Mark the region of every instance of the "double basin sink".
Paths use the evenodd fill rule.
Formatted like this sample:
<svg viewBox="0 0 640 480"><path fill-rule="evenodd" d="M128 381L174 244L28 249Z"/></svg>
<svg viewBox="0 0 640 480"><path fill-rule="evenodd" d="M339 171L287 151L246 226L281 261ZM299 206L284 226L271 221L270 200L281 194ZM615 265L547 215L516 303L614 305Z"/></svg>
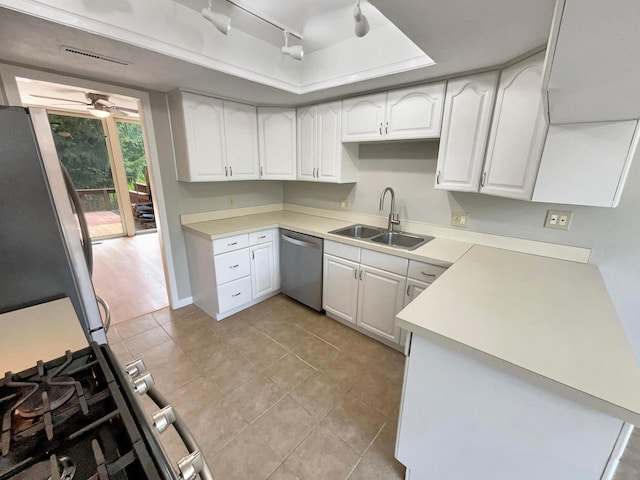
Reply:
<svg viewBox="0 0 640 480"><path fill-rule="evenodd" d="M329 232L329 233L355 239L369 241L375 243L409 250L413 250L421 246L434 238L429 236L419 236L404 232L388 231L382 228L374 227L360 224L356 224Z"/></svg>

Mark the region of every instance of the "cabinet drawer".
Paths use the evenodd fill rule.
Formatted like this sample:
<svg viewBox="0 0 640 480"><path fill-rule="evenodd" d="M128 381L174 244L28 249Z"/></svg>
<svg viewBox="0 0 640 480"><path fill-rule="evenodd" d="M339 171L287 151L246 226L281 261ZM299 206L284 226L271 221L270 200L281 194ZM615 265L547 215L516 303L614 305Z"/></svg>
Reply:
<svg viewBox="0 0 640 480"><path fill-rule="evenodd" d="M425 282L431 283L443 273L446 271L446 268L426 263L410 260L409 264L407 277L415 279Z"/></svg>
<svg viewBox="0 0 640 480"><path fill-rule="evenodd" d="M219 285L238 279L245 276L250 275L250 259L249 248L244 249L214 256L215 269L216 275L216 283Z"/></svg>
<svg viewBox="0 0 640 480"><path fill-rule="evenodd" d="M251 301L252 300L251 287L251 276L242 278L218 287L218 293L219 313L225 312L240 306Z"/></svg>
<svg viewBox="0 0 640 480"><path fill-rule="evenodd" d="M249 247L249 239L248 234L241 234L239 235L232 236L214 240L213 243L214 254L219 254L228 252L239 249Z"/></svg>
<svg viewBox="0 0 640 480"><path fill-rule="evenodd" d="M324 243L324 252L342 258L356 262L360 262L360 248L342 243L325 240Z"/></svg>
<svg viewBox="0 0 640 480"><path fill-rule="evenodd" d="M362 249L361 256L361 264L373 267L400 275L406 276L408 260L404 258L399 257L370 250Z"/></svg>
<svg viewBox="0 0 640 480"><path fill-rule="evenodd" d="M254 232L249 233L249 242L251 246L272 241L273 239L273 229L265 230Z"/></svg>

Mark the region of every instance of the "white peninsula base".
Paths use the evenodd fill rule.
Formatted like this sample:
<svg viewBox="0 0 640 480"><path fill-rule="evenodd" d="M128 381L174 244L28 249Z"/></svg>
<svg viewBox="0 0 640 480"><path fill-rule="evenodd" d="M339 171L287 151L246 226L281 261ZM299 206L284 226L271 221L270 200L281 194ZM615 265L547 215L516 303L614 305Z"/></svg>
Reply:
<svg viewBox="0 0 640 480"><path fill-rule="evenodd" d="M606 477L607 464L623 426L622 421L507 373L469 355L414 334L406 366L396 452L396 456L407 468L407 480L467 480L472 479L517 480L597 480Z"/></svg>

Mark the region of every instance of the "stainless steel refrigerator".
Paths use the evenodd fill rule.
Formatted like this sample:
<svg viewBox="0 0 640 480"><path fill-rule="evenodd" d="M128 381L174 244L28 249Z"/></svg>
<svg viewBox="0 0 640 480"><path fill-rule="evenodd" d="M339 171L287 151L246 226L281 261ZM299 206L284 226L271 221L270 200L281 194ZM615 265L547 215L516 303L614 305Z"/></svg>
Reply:
<svg viewBox="0 0 640 480"><path fill-rule="evenodd" d="M87 236L83 242L55 146L46 111L42 109L0 106L0 314L64 297L69 297L88 339L105 344L106 337L90 274L91 257L86 255L83 246L89 248L91 240Z"/></svg>

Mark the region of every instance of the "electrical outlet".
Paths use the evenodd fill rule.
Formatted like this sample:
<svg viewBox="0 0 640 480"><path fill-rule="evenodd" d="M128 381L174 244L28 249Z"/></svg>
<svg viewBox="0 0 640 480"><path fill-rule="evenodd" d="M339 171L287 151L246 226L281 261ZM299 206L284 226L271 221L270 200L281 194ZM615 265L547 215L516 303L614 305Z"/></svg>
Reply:
<svg viewBox="0 0 640 480"><path fill-rule="evenodd" d="M572 213L571 211L566 211L548 210L547 213L544 226L546 228L568 230L571 221Z"/></svg>
<svg viewBox="0 0 640 480"><path fill-rule="evenodd" d="M466 227L466 225L468 221L468 212L455 211L453 212L452 213L451 220L451 224L452 226L461 227Z"/></svg>
<svg viewBox="0 0 640 480"><path fill-rule="evenodd" d="M350 203L349 199L346 199L341 202L341 209L345 210L349 210L350 208Z"/></svg>
<svg viewBox="0 0 640 480"><path fill-rule="evenodd" d="M232 196L228 196L228 205L229 207L233 207L234 205L234 197Z"/></svg>

